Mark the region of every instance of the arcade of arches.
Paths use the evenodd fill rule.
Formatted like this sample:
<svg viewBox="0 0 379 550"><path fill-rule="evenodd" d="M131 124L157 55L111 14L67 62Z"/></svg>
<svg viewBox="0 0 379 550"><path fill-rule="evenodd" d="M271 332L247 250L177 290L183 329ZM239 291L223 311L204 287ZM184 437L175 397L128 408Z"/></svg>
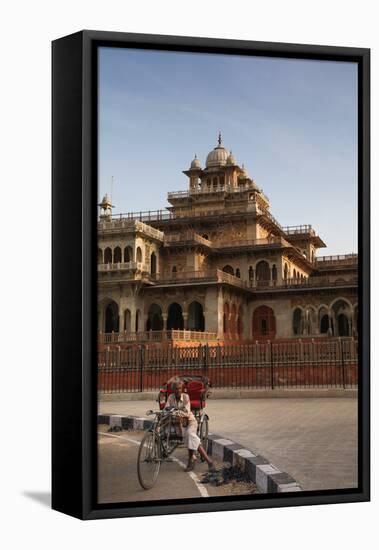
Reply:
<svg viewBox="0 0 379 550"><path fill-rule="evenodd" d="M206 317L203 304L195 300L185 306L178 301L174 301L164 308L156 303L151 303L144 316L138 307L133 313L129 307L121 310L115 300L107 299L100 305L99 318L99 327L101 331L107 333L173 330L187 330L204 332L206 328ZM297 306L288 311L288 324L290 332L286 337L298 337L324 335L337 336L357 336L358 306L351 304L347 299L337 298L330 305L322 304L318 306ZM252 309L232 301L225 301L223 305L221 323L221 329L218 334L219 339L234 340L251 339L255 340L281 338L280 332L278 335L277 313L274 305L261 304Z"/></svg>

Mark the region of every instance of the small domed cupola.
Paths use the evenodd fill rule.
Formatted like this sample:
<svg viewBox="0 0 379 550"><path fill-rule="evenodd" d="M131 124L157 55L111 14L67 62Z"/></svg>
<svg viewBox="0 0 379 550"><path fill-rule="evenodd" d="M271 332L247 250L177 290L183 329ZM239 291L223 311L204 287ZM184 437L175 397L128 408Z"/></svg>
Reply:
<svg viewBox="0 0 379 550"><path fill-rule="evenodd" d="M229 154L228 150L223 147L222 142L221 131L218 138L218 144L208 155L206 159L206 168L217 167L225 165Z"/></svg>
<svg viewBox="0 0 379 550"><path fill-rule="evenodd" d="M111 218L112 214L112 208L114 207L108 194L105 194L105 195L102 200L99 204L100 210L100 218L102 219L107 218L107 219Z"/></svg>
<svg viewBox="0 0 379 550"><path fill-rule="evenodd" d="M195 153L195 156L191 163L190 168L192 170L200 170L201 168L200 162Z"/></svg>
<svg viewBox="0 0 379 550"><path fill-rule="evenodd" d="M233 154L232 155L232 151L230 151L230 153L227 159L226 164L231 166L235 166L237 165L236 160Z"/></svg>
<svg viewBox="0 0 379 550"><path fill-rule="evenodd" d="M240 175L243 178L248 178L249 176L247 171L243 163L242 165Z"/></svg>

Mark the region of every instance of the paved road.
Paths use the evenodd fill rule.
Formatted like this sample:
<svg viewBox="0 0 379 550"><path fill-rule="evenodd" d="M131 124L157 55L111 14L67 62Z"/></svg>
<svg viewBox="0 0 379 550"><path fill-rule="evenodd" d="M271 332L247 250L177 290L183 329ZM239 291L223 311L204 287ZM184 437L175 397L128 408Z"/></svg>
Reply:
<svg viewBox="0 0 379 550"><path fill-rule="evenodd" d="M143 432L127 432L107 433L107 426L99 426L98 446L99 454L99 503L105 503L120 502L183 498L194 498L225 495L246 494L250 493L255 489L251 485L240 483L232 483L218 487L200 483L202 476L207 470L207 466L199 461L196 465L195 471L187 473L183 471L186 464L187 452L185 448L177 448L173 455L173 462L163 462L156 485L151 489L147 491L141 488L137 476L137 460L138 446L144 434ZM222 463L215 466L221 467Z"/></svg>
<svg viewBox="0 0 379 550"><path fill-rule="evenodd" d="M210 399L207 404L211 431L229 438L262 455L279 468L293 476L305 490L348 488L357 487L357 398L276 398L274 399ZM156 403L147 401L99 402L100 412L142 416L148 408L156 408Z"/></svg>

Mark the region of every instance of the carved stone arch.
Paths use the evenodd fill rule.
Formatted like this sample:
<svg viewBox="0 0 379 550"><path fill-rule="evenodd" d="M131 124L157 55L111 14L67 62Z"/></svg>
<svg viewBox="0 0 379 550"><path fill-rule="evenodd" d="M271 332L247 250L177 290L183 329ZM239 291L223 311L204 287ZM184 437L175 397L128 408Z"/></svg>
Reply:
<svg viewBox="0 0 379 550"><path fill-rule="evenodd" d="M180 304L176 302L172 302L169 306L167 312L167 330L184 330L184 325L183 310Z"/></svg>
<svg viewBox="0 0 379 550"><path fill-rule="evenodd" d="M161 331L164 329L164 325L162 311L162 307L157 303L155 302L150 304L148 309L147 314L146 330L148 331L152 330L153 331Z"/></svg>
<svg viewBox="0 0 379 550"><path fill-rule="evenodd" d="M120 246L116 246L114 249L113 254L113 263L121 263L122 261L122 255L121 248Z"/></svg>
<svg viewBox="0 0 379 550"><path fill-rule="evenodd" d="M271 272L270 265L267 260L261 260L256 263L255 270L255 274L256 278L257 286L267 286L269 283L271 279Z"/></svg>
<svg viewBox="0 0 379 550"><path fill-rule="evenodd" d="M198 300L191 302L188 308L188 330L202 331L203 332L205 328L205 323L203 306Z"/></svg>
<svg viewBox="0 0 379 550"><path fill-rule="evenodd" d="M113 252L111 248L112 247L106 247L104 251L104 262L105 264L109 264L113 262Z"/></svg>
<svg viewBox="0 0 379 550"><path fill-rule="evenodd" d="M256 307L253 311L252 322L252 337L254 340L265 339L271 339L275 338L276 332L276 320L274 310L269 306L265 305L261 305Z"/></svg>
<svg viewBox="0 0 379 550"><path fill-rule="evenodd" d="M292 330L293 334L299 336L303 333L304 323L304 311L302 307L301 306L297 306L293 309L292 314Z"/></svg>

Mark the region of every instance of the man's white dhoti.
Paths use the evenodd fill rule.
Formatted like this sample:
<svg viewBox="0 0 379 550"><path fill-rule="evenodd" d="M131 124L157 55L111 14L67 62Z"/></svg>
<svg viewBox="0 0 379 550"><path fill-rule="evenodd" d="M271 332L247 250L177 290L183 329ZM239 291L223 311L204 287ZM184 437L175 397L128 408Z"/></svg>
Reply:
<svg viewBox="0 0 379 550"><path fill-rule="evenodd" d="M191 450L197 451L198 448L201 442L197 434L197 420L190 420L186 428L183 427L183 432L184 444Z"/></svg>
<svg viewBox="0 0 379 550"><path fill-rule="evenodd" d="M186 446L191 450L197 451L198 448L201 442L197 434L197 422L195 417L191 410L190 404L190 400L188 394L182 393L180 399L176 399L175 394L173 393L169 395L165 408L168 408L174 406L185 413L188 418L188 423L187 427L182 426L183 441Z"/></svg>

